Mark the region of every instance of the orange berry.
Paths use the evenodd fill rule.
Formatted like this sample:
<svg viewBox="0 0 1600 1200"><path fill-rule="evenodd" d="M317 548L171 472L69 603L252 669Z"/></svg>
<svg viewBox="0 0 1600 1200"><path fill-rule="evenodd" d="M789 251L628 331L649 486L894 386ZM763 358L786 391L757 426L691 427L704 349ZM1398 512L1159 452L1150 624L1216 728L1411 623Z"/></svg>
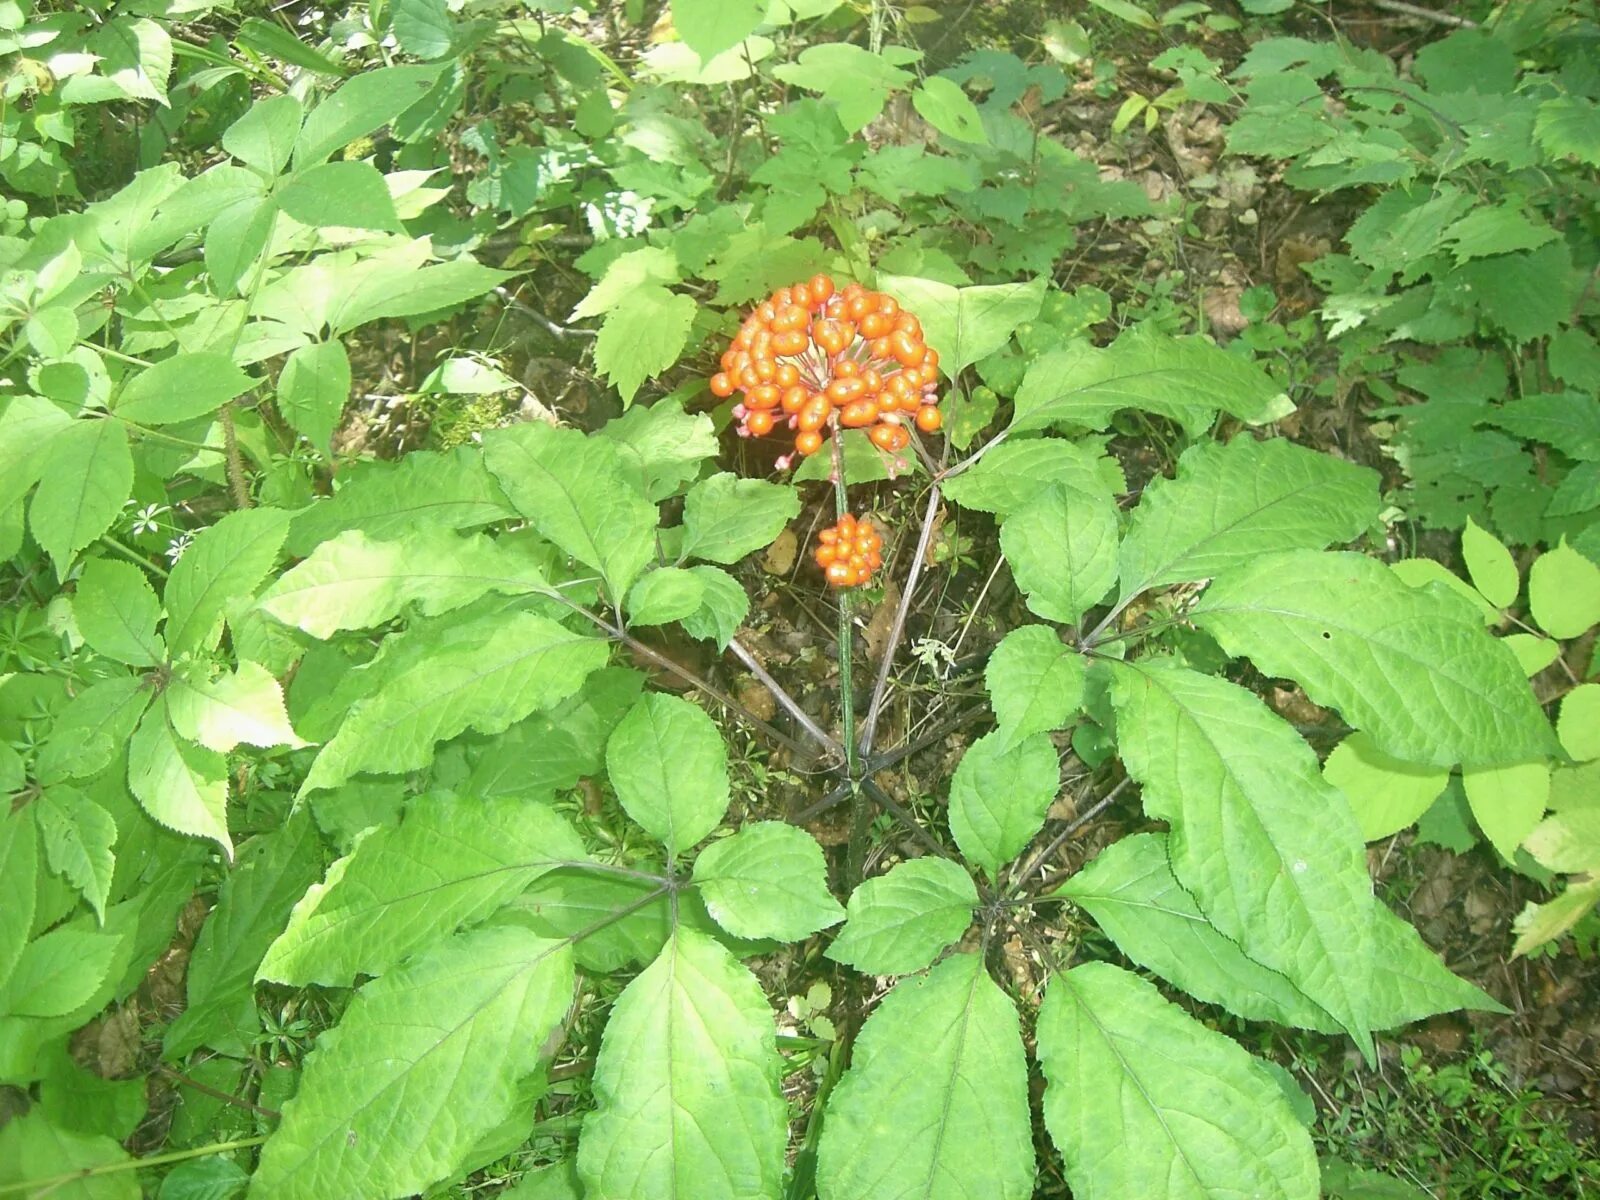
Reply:
<svg viewBox="0 0 1600 1200"><path fill-rule="evenodd" d="M801 353L805 350L808 340L804 332L797 328L783 331L774 335L770 346L777 355L793 355Z"/></svg>
<svg viewBox="0 0 1600 1200"><path fill-rule="evenodd" d="M853 586L857 583L856 572L852 570L849 564L835 561L826 567L826 579L830 585L841 588Z"/></svg>
<svg viewBox="0 0 1600 1200"><path fill-rule="evenodd" d="M922 432L931 434L936 432L942 427L942 415L940 409L932 405L925 405L918 408L915 418L917 428Z"/></svg>
<svg viewBox="0 0 1600 1200"><path fill-rule="evenodd" d="M745 420L745 427L753 436L764 436L772 432L775 424L774 414L767 410L758 410L747 413Z"/></svg>
<svg viewBox="0 0 1600 1200"><path fill-rule="evenodd" d="M817 452L821 448L822 440L821 434L813 431L802 431L796 436L796 451L805 457Z"/></svg>
<svg viewBox="0 0 1600 1200"><path fill-rule="evenodd" d="M878 406L870 400L854 400L844 406L840 414L840 423L849 428L863 428L871 425L877 421L879 413Z"/></svg>
<svg viewBox="0 0 1600 1200"><path fill-rule="evenodd" d="M835 286L833 280L825 274L817 274L810 280L809 289L813 304L820 304L829 299L835 293Z"/></svg>
<svg viewBox="0 0 1600 1200"><path fill-rule="evenodd" d="M719 398L725 398L731 396L735 389L734 382L725 371L713 375L709 381L709 386L712 393Z"/></svg>
<svg viewBox="0 0 1600 1200"><path fill-rule="evenodd" d="M889 333L892 328L892 321L880 313L874 312L862 317L859 328L861 336L865 339L876 339Z"/></svg>
<svg viewBox="0 0 1600 1200"><path fill-rule="evenodd" d="M784 412L790 415L798 414L814 393L804 386L796 384L785 389L781 397L781 406Z"/></svg>

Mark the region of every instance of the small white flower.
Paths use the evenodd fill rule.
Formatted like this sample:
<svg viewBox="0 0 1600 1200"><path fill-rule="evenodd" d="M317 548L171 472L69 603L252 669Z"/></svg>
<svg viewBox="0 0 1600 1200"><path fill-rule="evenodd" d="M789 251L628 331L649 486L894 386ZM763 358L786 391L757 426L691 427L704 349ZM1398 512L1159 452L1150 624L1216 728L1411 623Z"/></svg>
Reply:
<svg viewBox="0 0 1600 1200"><path fill-rule="evenodd" d="M158 532L160 527L159 517L172 510L167 505L151 504L139 510L134 514L130 526L130 532L134 535Z"/></svg>
<svg viewBox="0 0 1600 1200"><path fill-rule="evenodd" d="M189 531L184 531L170 541L165 554L171 564L175 566L193 540L193 533Z"/></svg>

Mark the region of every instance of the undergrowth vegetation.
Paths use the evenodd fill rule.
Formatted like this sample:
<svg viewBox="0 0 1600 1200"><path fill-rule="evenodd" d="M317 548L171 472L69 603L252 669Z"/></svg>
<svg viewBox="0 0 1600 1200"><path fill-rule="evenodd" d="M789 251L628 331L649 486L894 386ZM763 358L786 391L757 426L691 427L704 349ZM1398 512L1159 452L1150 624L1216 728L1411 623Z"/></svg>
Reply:
<svg viewBox="0 0 1600 1200"><path fill-rule="evenodd" d="M1152 6L1101 0L1072 20L1038 5L901 6L869 0L377 1L324 12L170 0L61 5L0 0L0 589L0 1196L700 1198L1590 1196L1598 1159L1485 1049L1433 1063L1393 1032L1444 1013L1507 1014L1487 975L1462 978L1373 886L1380 855L1417 836L1479 851L1530 889L1500 955L1591 958L1600 879L1600 345L1600 78L1592 4L1539 0L1448 15L1403 54L1360 45L1284 0ZM1175 264L1259 226L1267 186L1330 215L1332 238L1274 251L1280 270L1210 290ZM1184 169L1175 189L1144 170L1162 137Z"/></svg>

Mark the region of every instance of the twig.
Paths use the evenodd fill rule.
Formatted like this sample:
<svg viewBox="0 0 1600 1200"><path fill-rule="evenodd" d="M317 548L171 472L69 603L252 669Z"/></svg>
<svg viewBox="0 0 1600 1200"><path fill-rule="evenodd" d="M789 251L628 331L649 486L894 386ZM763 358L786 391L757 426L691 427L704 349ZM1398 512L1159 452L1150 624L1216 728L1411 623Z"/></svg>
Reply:
<svg viewBox="0 0 1600 1200"><path fill-rule="evenodd" d="M743 644L736 639L730 639L729 648L744 665L771 693L777 701L812 738L829 751L839 755L842 762L845 757L843 747L821 727L775 679Z"/></svg>
<svg viewBox="0 0 1600 1200"><path fill-rule="evenodd" d="M1131 777L1125 777L1088 810L1069 822L1045 848L1032 858L1024 868L1015 875L1014 883L1020 889L1029 875L1049 861L1068 838L1110 806L1131 782ZM1061 877L1055 876L1044 880L1028 894L1035 896L1046 890Z"/></svg>
<svg viewBox="0 0 1600 1200"><path fill-rule="evenodd" d="M1479 27L1477 22L1472 19L1449 13L1440 12L1401 0L1372 0L1374 7L1398 14L1454 27L1475 29Z"/></svg>
<svg viewBox="0 0 1600 1200"><path fill-rule="evenodd" d="M157 1071L183 1086L228 1104L251 1112L271 1120L281 1120L281 1113L276 1110L260 1106L242 1098L204 1083L163 1064L158 1064Z"/></svg>
<svg viewBox="0 0 1600 1200"><path fill-rule="evenodd" d="M871 751L896 653L902 639L907 618L931 540L935 518L941 498L941 490L936 480L931 486L916 549L879 666L878 673L860 739L860 753L867 756Z"/></svg>

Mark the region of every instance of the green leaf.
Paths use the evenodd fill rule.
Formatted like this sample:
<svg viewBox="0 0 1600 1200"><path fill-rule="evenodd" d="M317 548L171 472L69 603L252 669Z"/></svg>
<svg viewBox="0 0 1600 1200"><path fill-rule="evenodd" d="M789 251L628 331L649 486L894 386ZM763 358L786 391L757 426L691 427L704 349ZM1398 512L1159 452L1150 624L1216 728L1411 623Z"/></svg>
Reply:
<svg viewBox="0 0 1600 1200"><path fill-rule="evenodd" d="M1370 1057L1369 989L1374 902L1359 830L1342 795L1322 779L1314 753L1291 728L1244 688L1167 663L1142 662L1114 670L1112 691L1119 747L1128 772L1141 783L1146 814L1171 822L1170 856L1174 873L1215 926L1258 962L1279 971L1335 1018Z"/></svg>
<svg viewBox="0 0 1600 1200"><path fill-rule="evenodd" d="M1593 911L1600 898L1600 876L1586 881L1570 881L1564 891L1554 899L1543 904L1528 903L1514 921L1513 927L1518 935L1513 951L1513 957L1527 954L1541 946L1560 937Z"/></svg>
<svg viewBox="0 0 1600 1200"><path fill-rule="evenodd" d="M1078 343L1045 354L1031 363L1015 398L1012 432L1040 429L1060 421L1102 430L1117 411L1130 407L1168 417L1194 437L1209 427L1219 410L1253 426L1281 418L1294 409L1279 385L1257 366L1199 337L1169 338L1141 325L1102 350Z"/></svg>
<svg viewBox="0 0 1600 1200"><path fill-rule="evenodd" d="M1566 752L1575 761L1584 762L1600 758L1600 684L1586 683L1573 688L1562 700L1556 727L1559 741Z"/></svg>
<svg viewBox="0 0 1600 1200"><path fill-rule="evenodd" d="M1217 578L1189 615L1231 655L1247 655L1264 674L1295 679L1315 703L1336 708L1352 726L1368 733L1378 748L1395 758L1423 765L1488 765L1540 757L1551 748L1551 734L1513 654L1485 632L1476 612L1442 590L1410 588L1379 562L1357 554L1291 551L1262 556Z"/></svg>
<svg viewBox="0 0 1600 1200"><path fill-rule="evenodd" d="M755 31L765 18L767 3L763 0L674 0L672 7L673 23L682 39L699 57L703 63L734 47Z"/></svg>
<svg viewBox="0 0 1600 1200"><path fill-rule="evenodd" d="M12 508L38 480L43 467L47 450L54 437L74 423L58 406L42 398L29 395L16 395L4 399L5 407L0 412L0 511Z"/></svg>
<svg viewBox="0 0 1600 1200"><path fill-rule="evenodd" d="M0 994L0 1014L16 1017L52 1018L69 1014L91 999L108 976L122 939L120 935L61 927L40 936L25 947Z"/></svg>
<svg viewBox="0 0 1600 1200"><path fill-rule="evenodd" d="M645 246L622 254L610 262L600 278L569 315L568 321L573 322L605 314L620 306L635 289L652 284L668 285L680 282L683 276L683 268L675 251L664 247Z"/></svg>
<svg viewBox="0 0 1600 1200"><path fill-rule="evenodd" d="M84 689L59 712L37 759L35 770L39 782L48 785L70 778L87 778L100 772L122 753L152 697L141 677L129 675L102 680Z"/></svg>
<svg viewBox="0 0 1600 1200"><path fill-rule="evenodd" d="M1041 732L1022 739L1007 748L998 731L976 740L964 753L951 781L949 804L950 830L965 858L985 869L992 881L998 878L1000 868L1020 853L1044 825L1045 816L1060 787L1060 768L1055 747L1047 735Z"/></svg>
<svg viewBox="0 0 1600 1200"><path fill-rule="evenodd" d="M206 232L203 253L207 272L222 296L238 295L245 285L246 275L267 251L269 239L276 228L277 210L268 198L244 198L228 207L212 220Z"/></svg>
<svg viewBox="0 0 1600 1200"><path fill-rule="evenodd" d="M660 285L650 284L634 289L606 315L595 344L594 359L596 368L619 390L625 407L631 404L644 380L661 375L678 360L686 345L697 308L693 297L672 292Z"/></svg>
<svg viewBox="0 0 1600 1200"><path fill-rule="evenodd" d="M970 924L979 899L974 882L962 868L947 859L927 857L899 863L883 875L863 881L848 898L846 923L826 952L827 957L873 975L905 974L926 968L941 950L961 936Z"/></svg>
<svg viewBox="0 0 1600 1200"><path fill-rule="evenodd" d="M402 48L408 53L424 60L442 58L449 54L452 48L454 24L445 0L397 0L393 7L392 26L394 33Z"/></svg>
<svg viewBox="0 0 1600 1200"><path fill-rule="evenodd" d="M212 650L219 642L224 615L232 606L252 595L275 561L288 529L288 514L272 508L252 508L229 513L212 526L199 532L173 569L163 594L167 610L166 634L169 651L174 658L188 652Z"/></svg>
<svg viewBox="0 0 1600 1200"><path fill-rule="evenodd" d="M864 128L882 113L889 94L913 82L916 76L889 61L888 57L847 42L824 42L806 47L795 62L781 64L773 69L773 74L782 81L818 93L836 106L839 119L845 130L853 134Z"/></svg>
<svg viewBox="0 0 1600 1200"><path fill-rule="evenodd" d="M606 747L607 771L621 804L630 817L666 847L670 859L705 838L720 823L730 801L726 748L716 724L709 715L684 699L652 691L641 698L615 729Z"/></svg>
<svg viewBox="0 0 1600 1200"><path fill-rule="evenodd" d="M266 950L283 930L296 901L321 877L323 860L319 835L308 811L303 810L277 830L252 838L242 846L236 866L225 878L192 950L186 977L186 1007L163 1035L163 1057L178 1060L203 1044L225 1051L246 1045L235 1018L241 1007L252 1007L253 982Z"/></svg>
<svg viewBox="0 0 1600 1200"><path fill-rule="evenodd" d="M921 321L927 345L939 352L941 372L952 379L964 368L1005 346L1016 327L1038 316L1049 280L1042 277L1025 284L1008 284L962 288L921 278L888 275L879 277L878 285Z"/></svg>
<svg viewBox="0 0 1600 1200"><path fill-rule="evenodd" d="M1474 818L1492 845L1508 862L1515 859L1517 849L1543 816L1550 797L1550 765L1541 760L1493 766L1463 769L1462 784Z"/></svg>
<svg viewBox="0 0 1600 1200"><path fill-rule="evenodd" d="M287 423L321 451L326 451L351 393L352 381L351 367L343 344L337 339L299 347L288 356L278 378L276 394L278 409Z"/></svg>
<svg viewBox="0 0 1600 1200"><path fill-rule="evenodd" d="M1066 483L1054 483L1029 504L1010 515L1001 527L1001 545L1019 588L1025 593L1028 608L1039 616L1068 625L1076 624L1086 611L1103 600L1117 579L1118 513L1110 493L1102 489L1085 490Z"/></svg>
<svg viewBox="0 0 1600 1200"><path fill-rule="evenodd" d="M1480 591L1437 561L1425 558L1407 558L1388 564L1394 575L1413 588L1424 588L1431 583L1438 583L1469 603L1479 614L1485 626L1495 626L1501 619L1501 612L1486 599Z"/></svg>
<svg viewBox="0 0 1600 1200"><path fill-rule="evenodd" d="M402 227L383 175L370 163L362 161L335 161L321 164L300 172L277 190L276 199L283 212L302 224L315 228L350 228L400 232Z"/></svg>
<svg viewBox="0 0 1600 1200"><path fill-rule="evenodd" d="M1449 770L1404 762L1384 754L1364 732L1348 734L1328 756L1323 766L1324 779L1345 794L1357 818L1363 840L1369 842L1389 836L1412 825L1430 807L1449 783Z"/></svg>
<svg viewBox="0 0 1600 1200"><path fill-rule="evenodd" d="M284 1107L282 1121L263 1148L251 1189L254 1194L289 1200L335 1196L401 1196L419 1192L457 1172L478 1138L511 1115L519 1082L541 1067L547 1042L572 1004L573 972L570 948L510 926L473 931L443 944L361 989L336 1028L322 1035L306 1063L297 1094Z"/></svg>
<svg viewBox="0 0 1600 1200"><path fill-rule="evenodd" d="M1044 1123L1064 1159L1068 1182L1077 1200L1120 1200L1141 1195L1171 1200L1205 1200L1231 1194L1278 1200L1317 1200L1319 1179L1314 1147L1275 1080L1262 1065L1227 1037L1209 1030L1163 999L1155 987L1108 963L1086 963L1052 979L1038 1020L1038 1054L1047 1085L1044 1101ZM1107 1154L1105 1120L1108 1113L1116 1115L1119 1151Z"/></svg>
<svg viewBox="0 0 1600 1200"><path fill-rule="evenodd" d="M232 156L270 177L280 174L287 164L301 126L303 111L300 101L292 95L280 94L259 99L221 135L221 146Z"/></svg>
<svg viewBox="0 0 1600 1200"><path fill-rule="evenodd" d="M141 424L158 425L186 421L210 414L257 385L259 381L243 371L226 355L208 352L180 353L138 373L121 390L115 405L116 417Z"/></svg>
<svg viewBox="0 0 1600 1200"><path fill-rule="evenodd" d="M50 869L61 875L78 890L103 924L115 861L113 850L118 832L114 819L106 810L74 788L64 784L56 784L44 790L32 806Z"/></svg>
<svg viewBox="0 0 1600 1200"><path fill-rule="evenodd" d="M979 954L951 956L924 976L900 981L867 1020L854 1046L851 1065L829 1099L818 1151L817 1192L821 1200L876 1200L889 1196L937 1200L1025 1200L1033 1195L1035 1170L1028 1097L1026 1060L1013 1003L987 975Z"/></svg>
<svg viewBox="0 0 1600 1200"><path fill-rule="evenodd" d="M1545 152L1556 158L1574 158L1590 167L1600 167L1600 106L1584 96L1567 95L1546 100L1539 107L1534 128L1536 138Z"/></svg>
<svg viewBox="0 0 1600 1200"><path fill-rule="evenodd" d="M28 941L38 894L38 844L34 821L26 811L12 811L9 804L0 809L0 903L0 911L6 915L0 921L0 986L8 978Z"/></svg>
<svg viewBox="0 0 1600 1200"><path fill-rule="evenodd" d="M150 707L128 745L128 781L131 790L147 813L159 823L182 834L215 840L231 861L234 852L226 820L227 776L225 759L219 754L180 742L170 725L165 697L160 697Z"/></svg>
<svg viewBox="0 0 1600 1200"><path fill-rule="evenodd" d="M1063 643L1055 631L1045 626L1027 625L1012 629L994 650L985 669L985 680L998 726L997 737L999 749L1009 749L1033 734L1057 730L1066 725L1084 700L1085 659Z"/></svg>
<svg viewBox="0 0 1600 1200"><path fill-rule="evenodd" d="M960 142L988 145L989 140L976 107L957 83L943 76L929 76L912 93L912 103L918 114L938 131Z"/></svg>
<svg viewBox="0 0 1600 1200"><path fill-rule="evenodd" d="M685 414L678 399L666 398L647 407L636 407L601 427L596 436L613 443L620 453L623 469L642 494L653 503L666 499L698 475L705 460L720 453L710 417L706 413Z"/></svg>
<svg viewBox="0 0 1600 1200"><path fill-rule="evenodd" d="M1542 220L1530 218L1520 206L1512 201L1499 204L1478 206L1448 228L1443 235L1443 243L1449 245L1458 265L1474 259L1517 251L1534 249L1559 236L1556 230Z"/></svg>
<svg viewBox="0 0 1600 1200"><path fill-rule="evenodd" d="M0 1186L20 1184L23 1195L37 1195L41 1189L29 1185L31 1181L50 1179L67 1172L119 1166L130 1161L130 1156L114 1138L97 1134L84 1134L55 1127L43 1111L36 1109L11 1119L0 1131ZM58 1200L141 1200L143 1193L135 1170L121 1169L87 1177L47 1191Z"/></svg>
<svg viewBox="0 0 1600 1200"><path fill-rule="evenodd" d="M704 578L687 569L675 567L664 567L647 572L632 589L627 599L626 606L630 625L654 626L681 620L700 610L705 599L706 583Z"/></svg>
<svg viewBox="0 0 1600 1200"><path fill-rule="evenodd" d="M1580 636L1600 620L1600 567L1569 546L1564 537L1558 546L1537 558L1529 570L1528 591L1530 611L1534 619L1553 639L1566 640Z"/></svg>
<svg viewBox="0 0 1600 1200"><path fill-rule="evenodd" d="M314 108L306 118L294 151L294 163L297 171L321 163L336 151L388 123L428 93L441 69L438 65L406 65L381 68L365 71L346 82Z"/></svg>
<svg viewBox="0 0 1600 1200"><path fill-rule="evenodd" d="M757 479L742 479L724 471L696 484L685 497L683 556L732 565L749 553L771 544L789 521L797 515L801 506L796 488Z"/></svg>
<svg viewBox="0 0 1600 1200"><path fill-rule="evenodd" d="M432 653L405 663L378 691L357 701L334 737L321 751L301 788L301 794L337 786L358 773L396 774L423 767L433 760L434 745L471 729L495 735L532 713L552 706L575 692L589 674L607 663L607 643L573 633L548 618L522 611L508 616L495 615L456 628Z"/></svg>
<svg viewBox="0 0 1600 1200"><path fill-rule="evenodd" d="M1113 844L1057 891L1085 907L1130 959L1207 1003L1215 1003L1244 1018L1336 1033L1338 1024L1283 976L1246 956L1237 943L1218 932L1172 873L1165 834L1138 834ZM1372 1016L1374 1029L1393 1028L1430 1015L1459 1008L1498 1011L1501 1006L1472 985L1450 973L1426 947L1413 928L1381 905L1375 905Z"/></svg>
<svg viewBox="0 0 1600 1200"><path fill-rule="evenodd" d="M581 563L600 571L612 596L621 599L655 552L656 510L628 483L619 451L610 441L539 423L524 423L484 437L484 459L515 505L543 535Z"/></svg>
<svg viewBox="0 0 1600 1200"><path fill-rule="evenodd" d="M1484 421L1522 437L1552 445L1573 458L1585 461L1600 461L1600 398L1570 393L1527 396L1511 400L1484 412Z"/></svg>
<svg viewBox="0 0 1600 1200"><path fill-rule="evenodd" d="M508 798L482 800L430 792L412 800L400 825L376 827L360 835L352 852L331 866L323 883L311 888L295 907L287 926L266 952L255 978L299 985L349 986L357 974L380 975L460 927L480 921L563 861L584 859L583 846L566 822L543 803Z"/></svg>
<svg viewBox="0 0 1600 1200"><path fill-rule="evenodd" d="M423 527L390 540L378 540L359 530L348 531L320 544L307 559L283 574L263 594L258 605L276 619L322 640L341 630L371 628L384 624L403 614L414 603L423 616L434 616L462 607L490 591L516 595L546 591L548 585L538 564L516 546L479 535L461 536L446 529Z"/></svg>
<svg viewBox="0 0 1600 1200"><path fill-rule="evenodd" d="M143 571L130 563L93 558L83 567L73 599L73 612L80 635L97 653L132 666L152 666L165 660L165 647L156 629L161 616L161 606Z"/></svg>
<svg viewBox="0 0 1600 1200"><path fill-rule="evenodd" d="M1488 602L1497 608L1508 608L1515 600L1520 589L1520 577L1515 563L1506 547L1497 539L1481 527L1469 516L1462 534L1462 554L1473 584Z"/></svg>
<svg viewBox="0 0 1600 1200"><path fill-rule="evenodd" d="M1003 520L1034 501L1046 487L1057 482L1085 491L1125 492L1127 485L1116 462L1093 447L1059 438L1046 437L1007 441L985 455L975 467L949 480L945 487L946 496L962 506L991 513Z"/></svg>
<svg viewBox="0 0 1600 1200"><path fill-rule="evenodd" d="M1330 1200L1430 1200L1428 1194L1408 1183L1369 1169L1353 1167L1338 1160L1325 1158L1319 1161L1324 1195Z"/></svg>
<svg viewBox="0 0 1600 1200"><path fill-rule="evenodd" d="M585 1119L578 1151L578 1168L589 1200L631 1200L647 1196L693 1196L699 1200L775 1200L782 1192L788 1115L778 1087L783 1064L777 1053L773 1018L758 981L714 939L680 927L657 959L622 991L606 1026L592 1079L596 1107Z"/></svg>
<svg viewBox="0 0 1600 1200"><path fill-rule="evenodd" d="M768 938L795 942L844 919L844 910L827 890L827 865L817 841L802 829L776 820L744 825L738 832L707 847L696 860L693 875L711 915L734 936L751 939Z"/></svg>
<svg viewBox="0 0 1600 1200"><path fill-rule="evenodd" d="M133 463L125 428L114 419L87 419L73 422L53 435L40 452L40 482L30 507L29 524L36 541L51 557L62 578L78 552L106 532L120 514L133 486Z"/></svg>
<svg viewBox="0 0 1600 1200"><path fill-rule="evenodd" d="M424 528L469 529L512 518L517 514L484 463L483 452L476 447L461 446L447 453L412 451L397 462L371 462L339 473L350 476L335 494L293 515L286 547L290 555L307 557L317 544L344 530L363 530L373 540L390 541Z"/></svg>
<svg viewBox="0 0 1600 1200"><path fill-rule="evenodd" d="M515 276L516 272L495 270L465 258L418 268L372 261L374 270L354 277L354 283L329 310L329 328L337 335L378 319L412 317L454 307L480 296ZM357 77L353 83L382 74L382 70Z"/></svg>
<svg viewBox="0 0 1600 1200"><path fill-rule="evenodd" d="M181 736L219 754L230 752L241 743L259 747L287 746L293 748L307 745L294 733L285 710L282 690L272 674L257 663L241 660L234 672L209 677L209 668L197 663L178 669L164 695L173 729Z"/></svg>
<svg viewBox="0 0 1600 1200"><path fill-rule="evenodd" d="M524 924L543 936L575 938L574 949L579 965L591 971L614 972L629 966L646 964L658 955L675 928L682 923L690 903L699 901L692 890L677 893L677 921L664 881L611 874L574 867L561 867L544 874L494 918Z"/></svg>
<svg viewBox="0 0 1600 1200"><path fill-rule="evenodd" d="M691 637L713 640L720 649L726 649L750 609L749 597L741 584L726 572L716 567L696 566L688 570L703 582L702 604L697 611L682 619L682 627Z"/></svg>
<svg viewBox="0 0 1600 1200"><path fill-rule="evenodd" d="M1156 479L1143 492L1120 548L1123 600L1157 585L1209 578L1265 552L1297 548L1321 549L1333 543L1353 541L1378 519L1378 473L1279 439L1260 441L1242 435L1226 445L1208 442L1191 447L1180 459L1175 480Z"/></svg>
<svg viewBox="0 0 1600 1200"><path fill-rule="evenodd" d="M1089 0L1097 7L1121 20L1140 28L1153 31L1159 29L1159 24L1153 16L1131 0Z"/></svg>
<svg viewBox="0 0 1600 1200"><path fill-rule="evenodd" d="M167 80L172 71L173 51L171 37L163 27L154 20L140 18L131 20L124 18L105 22L91 40L94 53L99 56L96 72L112 83L129 99L154 101L168 107Z"/></svg>
<svg viewBox="0 0 1600 1200"><path fill-rule="evenodd" d="M1532 634L1516 633L1504 636L1501 640L1515 655L1525 675L1530 678L1552 664L1560 656L1560 647L1555 641Z"/></svg>

